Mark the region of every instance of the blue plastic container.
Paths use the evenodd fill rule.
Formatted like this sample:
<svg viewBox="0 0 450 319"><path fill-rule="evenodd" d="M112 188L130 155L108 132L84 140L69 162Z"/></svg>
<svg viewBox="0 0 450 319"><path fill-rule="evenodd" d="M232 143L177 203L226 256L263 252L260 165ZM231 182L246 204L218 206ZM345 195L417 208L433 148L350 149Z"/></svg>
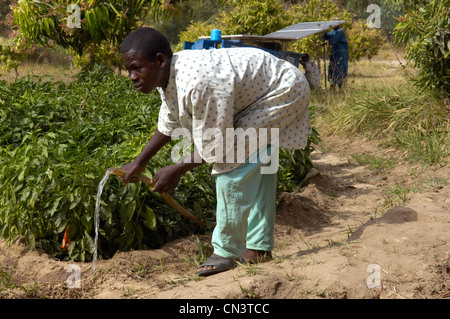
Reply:
<svg viewBox="0 0 450 319"><path fill-rule="evenodd" d="M222 34L221 30L215 29L214 28L211 32L211 36L210 40L214 42L220 42L221 40L221 34Z"/></svg>

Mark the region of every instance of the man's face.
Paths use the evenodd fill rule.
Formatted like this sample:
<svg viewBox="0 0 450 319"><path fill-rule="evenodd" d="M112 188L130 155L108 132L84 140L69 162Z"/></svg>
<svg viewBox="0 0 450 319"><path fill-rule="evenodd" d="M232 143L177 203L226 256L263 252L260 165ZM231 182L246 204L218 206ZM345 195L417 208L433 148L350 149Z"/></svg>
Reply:
<svg viewBox="0 0 450 319"><path fill-rule="evenodd" d="M157 87L161 86L160 82L162 71L158 62L156 58L152 61L150 61L146 58L139 55L139 53L134 50L129 50L129 51L121 55L122 62L125 67L129 73L129 77L137 91L141 91L143 93L149 93Z"/></svg>

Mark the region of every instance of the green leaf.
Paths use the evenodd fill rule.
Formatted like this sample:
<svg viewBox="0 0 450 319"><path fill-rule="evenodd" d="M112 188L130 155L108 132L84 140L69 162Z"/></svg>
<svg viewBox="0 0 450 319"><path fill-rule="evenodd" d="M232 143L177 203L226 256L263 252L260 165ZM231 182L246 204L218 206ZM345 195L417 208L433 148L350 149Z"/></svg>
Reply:
<svg viewBox="0 0 450 319"><path fill-rule="evenodd" d="M33 245L35 243L36 237L35 239L35 234L31 232L28 232L25 237L28 244Z"/></svg>
<svg viewBox="0 0 450 319"><path fill-rule="evenodd" d="M59 213L56 217L54 223L56 233L59 233L57 234L64 232L65 229L69 221L69 219L66 214L62 213Z"/></svg>
<svg viewBox="0 0 450 319"><path fill-rule="evenodd" d="M109 4L112 9L116 14L117 16L121 16L121 12L120 14L117 9L114 7L112 3L109 3Z"/></svg>
<svg viewBox="0 0 450 319"><path fill-rule="evenodd" d="M18 181L22 182L24 180L24 176L26 172L26 169L23 169L20 173L18 177Z"/></svg>
<svg viewBox="0 0 450 319"><path fill-rule="evenodd" d="M157 222L156 217L153 210L148 206L145 206L145 209L141 211L141 215L143 218L143 224L149 229L153 231L156 231L157 229Z"/></svg>
<svg viewBox="0 0 450 319"><path fill-rule="evenodd" d="M46 146L42 146L41 149L42 153L45 158L48 158L48 148Z"/></svg>
<svg viewBox="0 0 450 319"><path fill-rule="evenodd" d="M95 249L94 250L95 244L94 246L94 241L87 231L85 231L84 234L84 241L83 239L85 249L90 253L92 254L93 253Z"/></svg>
<svg viewBox="0 0 450 319"><path fill-rule="evenodd" d="M118 206L120 206L120 213L121 217L124 221L128 221L128 222L132 220L136 207L136 201L134 200L132 201L127 201L126 203L122 203Z"/></svg>
<svg viewBox="0 0 450 319"><path fill-rule="evenodd" d="M89 179L96 179L96 175L95 177L92 173L85 173L84 176Z"/></svg>
<svg viewBox="0 0 450 319"><path fill-rule="evenodd" d="M134 234L130 233L122 233L119 237L118 241L119 243L119 249L122 250L126 250L130 247L133 242L135 237Z"/></svg>
<svg viewBox="0 0 450 319"><path fill-rule="evenodd" d="M72 196L71 199L72 200L70 206L69 205L69 210L71 210L75 208L80 202L81 201L81 197L74 198L74 196Z"/></svg>
<svg viewBox="0 0 450 319"><path fill-rule="evenodd" d="M92 223L92 218L89 214L85 214L81 216L80 221L85 228L85 231L88 233L90 233L92 228L93 222Z"/></svg>

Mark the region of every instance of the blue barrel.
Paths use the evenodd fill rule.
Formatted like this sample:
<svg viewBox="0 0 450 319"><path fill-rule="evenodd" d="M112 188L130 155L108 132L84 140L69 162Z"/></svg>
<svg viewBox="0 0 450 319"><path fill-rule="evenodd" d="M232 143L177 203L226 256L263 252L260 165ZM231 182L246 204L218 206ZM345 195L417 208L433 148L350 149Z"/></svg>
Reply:
<svg viewBox="0 0 450 319"><path fill-rule="evenodd" d="M213 29L211 32L211 36L210 40L214 42L220 42L221 40L221 36L222 32L221 31L217 29Z"/></svg>

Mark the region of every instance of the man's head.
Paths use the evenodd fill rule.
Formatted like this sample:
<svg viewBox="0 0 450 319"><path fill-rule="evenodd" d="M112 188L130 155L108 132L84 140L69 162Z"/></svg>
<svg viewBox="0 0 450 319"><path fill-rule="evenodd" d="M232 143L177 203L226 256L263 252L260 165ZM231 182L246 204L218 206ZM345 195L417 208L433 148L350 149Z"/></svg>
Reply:
<svg viewBox="0 0 450 319"><path fill-rule="evenodd" d="M304 64L305 63L309 61L310 61L310 57L309 54L302 54L301 56L301 60Z"/></svg>
<svg viewBox="0 0 450 319"><path fill-rule="evenodd" d="M151 28L140 28L129 34L124 40L120 48L122 62L129 72L129 76L136 89L144 93L148 93L157 87L161 87L165 88L170 74L170 64L173 53L171 49L170 44L166 37L160 32Z"/></svg>

